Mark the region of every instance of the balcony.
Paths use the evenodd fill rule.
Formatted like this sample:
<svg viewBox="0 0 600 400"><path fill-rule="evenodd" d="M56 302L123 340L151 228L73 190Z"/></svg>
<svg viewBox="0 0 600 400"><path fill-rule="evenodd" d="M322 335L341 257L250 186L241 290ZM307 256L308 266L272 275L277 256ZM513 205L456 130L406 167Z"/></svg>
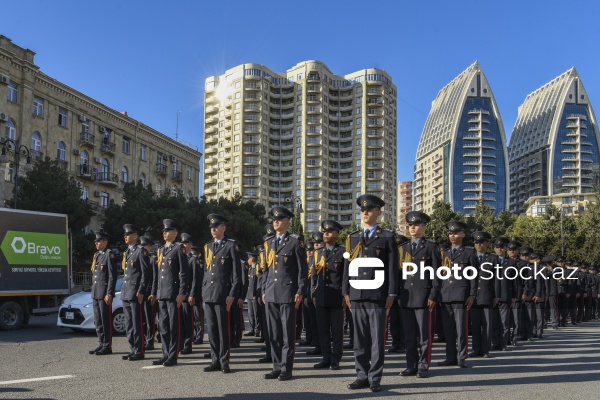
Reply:
<svg viewBox="0 0 600 400"><path fill-rule="evenodd" d="M102 184L109 186L115 187L117 186L119 182L119 178L117 174L108 172L102 172L98 174L98 181Z"/></svg>
<svg viewBox="0 0 600 400"><path fill-rule="evenodd" d="M43 152L38 151L34 150L30 150L30 154L31 160L32 162L41 161L43 160Z"/></svg>
<svg viewBox="0 0 600 400"><path fill-rule="evenodd" d="M171 176L174 181L180 182L182 181L182 177L183 175L181 171L172 171L172 175Z"/></svg>
<svg viewBox="0 0 600 400"><path fill-rule="evenodd" d="M114 155L116 151L116 147L115 143L113 143L106 141L107 142L103 142L101 146L101 152L109 154Z"/></svg>
<svg viewBox="0 0 600 400"><path fill-rule="evenodd" d="M75 168L75 172L78 176L87 177L87 178L91 177L92 171L93 173L93 169L90 165L86 164L80 164L82 165L77 165Z"/></svg>
<svg viewBox="0 0 600 400"><path fill-rule="evenodd" d="M166 176L167 174L167 166L163 164L156 164L156 172L160 175Z"/></svg>
<svg viewBox="0 0 600 400"><path fill-rule="evenodd" d="M80 145L85 146L87 146L91 148L95 147L95 136L91 134L87 133L81 133L80 140Z"/></svg>

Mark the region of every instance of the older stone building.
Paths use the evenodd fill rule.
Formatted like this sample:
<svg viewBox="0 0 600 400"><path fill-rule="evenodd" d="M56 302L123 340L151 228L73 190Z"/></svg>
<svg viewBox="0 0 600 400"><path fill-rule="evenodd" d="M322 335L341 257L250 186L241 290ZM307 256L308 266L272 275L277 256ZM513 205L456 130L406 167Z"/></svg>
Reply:
<svg viewBox="0 0 600 400"><path fill-rule="evenodd" d="M75 178L82 191L82 197L94 205L97 214L90 225L94 229L100 226L104 210L111 200L121 203L125 183L141 180L144 185L151 184L157 192L197 199L199 192L199 165L201 154L195 146L174 140L134 119L128 117L127 113L114 110L43 73L34 62L34 52L15 45L9 38L0 35L0 149L8 156L9 162L0 165L0 206L4 206L12 198L15 174L23 175L27 160L25 156L20 161L20 171L14 171L14 146L26 146L33 163L46 157L58 160L59 164Z"/></svg>

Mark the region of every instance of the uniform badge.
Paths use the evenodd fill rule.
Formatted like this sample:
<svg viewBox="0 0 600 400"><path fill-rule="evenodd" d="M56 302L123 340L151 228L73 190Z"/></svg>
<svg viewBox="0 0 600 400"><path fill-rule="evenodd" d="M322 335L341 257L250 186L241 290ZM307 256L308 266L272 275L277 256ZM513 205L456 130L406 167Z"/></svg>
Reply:
<svg viewBox="0 0 600 400"><path fill-rule="evenodd" d="M334 262L334 268L337 269L339 268L337 267L339 267L341 263L339 262Z"/></svg>
<svg viewBox="0 0 600 400"><path fill-rule="evenodd" d="M378 257L380 253L380 249L376 249L376 256Z"/></svg>
<svg viewBox="0 0 600 400"><path fill-rule="evenodd" d="M100 265L101 272L104 268L104 265Z"/></svg>
<svg viewBox="0 0 600 400"><path fill-rule="evenodd" d="M235 245L235 250L236 252L240 252L240 249L238 244Z"/></svg>
<svg viewBox="0 0 600 400"><path fill-rule="evenodd" d="M284 263L287 263L288 257L289 256L285 256L283 257L284 259Z"/></svg>
<svg viewBox="0 0 600 400"><path fill-rule="evenodd" d="M414 216L412 216L411 221L412 222L416 221L416 217Z"/></svg>
<svg viewBox="0 0 600 400"><path fill-rule="evenodd" d="M215 219L213 218L211 218L211 224L214 224L215 223Z"/></svg>
<svg viewBox="0 0 600 400"><path fill-rule="evenodd" d="M112 259L116 258L115 257L114 253L110 253L110 256L108 256Z"/></svg>
<svg viewBox="0 0 600 400"><path fill-rule="evenodd" d="M225 260L223 257L221 260L221 264L224 265L225 261Z"/></svg>
<svg viewBox="0 0 600 400"><path fill-rule="evenodd" d="M279 211L277 209L274 213L275 216L277 217L279 215Z"/></svg>
<svg viewBox="0 0 600 400"><path fill-rule="evenodd" d="M171 265L172 261L172 259L168 259L167 264L168 262L169 267Z"/></svg>
<svg viewBox="0 0 600 400"><path fill-rule="evenodd" d="M366 207L368 203L367 200L364 200L363 202L363 206L365 206Z"/></svg>

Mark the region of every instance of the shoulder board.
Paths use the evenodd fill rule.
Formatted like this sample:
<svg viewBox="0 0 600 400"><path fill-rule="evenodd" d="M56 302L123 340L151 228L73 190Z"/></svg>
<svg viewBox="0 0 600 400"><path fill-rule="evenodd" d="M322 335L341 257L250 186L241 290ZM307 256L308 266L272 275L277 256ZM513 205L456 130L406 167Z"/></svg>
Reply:
<svg viewBox="0 0 600 400"><path fill-rule="evenodd" d="M240 252L240 248L238 244L236 243L234 244L235 250L236 252Z"/></svg>
<svg viewBox="0 0 600 400"><path fill-rule="evenodd" d="M356 230L352 232L351 231L350 235L357 233L361 232L359 231L361 230Z"/></svg>
<svg viewBox="0 0 600 400"><path fill-rule="evenodd" d="M296 234L292 234L288 236L292 237L296 239L299 239L300 238L299 235Z"/></svg>
<svg viewBox="0 0 600 400"><path fill-rule="evenodd" d="M381 228L382 233L383 232L390 233L395 233L394 231L389 229Z"/></svg>
<svg viewBox="0 0 600 400"><path fill-rule="evenodd" d="M209 240L211 241L208 241L204 244L208 245L211 244L214 240Z"/></svg>
<svg viewBox="0 0 600 400"><path fill-rule="evenodd" d="M437 244L437 242L431 239L425 239L425 241L430 243Z"/></svg>

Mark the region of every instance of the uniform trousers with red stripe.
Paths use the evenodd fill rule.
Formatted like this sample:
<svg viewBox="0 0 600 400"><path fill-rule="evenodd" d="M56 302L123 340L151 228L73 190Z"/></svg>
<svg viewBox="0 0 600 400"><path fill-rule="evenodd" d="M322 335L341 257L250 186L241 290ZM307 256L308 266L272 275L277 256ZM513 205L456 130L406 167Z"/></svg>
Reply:
<svg viewBox="0 0 600 400"><path fill-rule="evenodd" d="M332 361L339 363L342 357L343 351L343 310L341 306L337 307L316 307L316 317L320 324L319 335L320 347L323 360ZM329 340L333 337L333 341Z"/></svg>
<svg viewBox="0 0 600 400"><path fill-rule="evenodd" d="M372 301L363 300L359 301L352 301L352 315L354 326L354 346L355 366L357 374L357 379L379 383L383 374L385 347L385 330L387 321L386 316L385 301Z"/></svg>
<svg viewBox="0 0 600 400"><path fill-rule="evenodd" d="M96 331L98 338L98 346L104 349L111 349L112 339L112 332L111 309L112 306L107 305L103 299L93 299L94 322L96 327Z"/></svg>
<svg viewBox="0 0 600 400"><path fill-rule="evenodd" d="M211 352L212 365L218 364L222 367L229 365L230 335L229 313L225 303L207 303L205 305L205 315L207 323L207 331ZM231 307L236 307L235 302Z"/></svg>
<svg viewBox="0 0 600 400"><path fill-rule="evenodd" d="M187 301L183 301L181 305L180 312L181 312L180 325L180 350L191 351L192 349L192 342L194 341L193 332L193 310L191 305Z"/></svg>
<svg viewBox="0 0 600 400"><path fill-rule="evenodd" d="M166 299L159 299L159 329L161 338L163 357L166 360L177 361L177 358L179 350L179 336L180 312L177 306L176 300Z"/></svg>
<svg viewBox="0 0 600 400"><path fill-rule="evenodd" d="M271 349L271 356L273 360L273 370L292 374L295 351L296 325L296 314L295 303L279 303L267 302L266 312L267 314L267 321L269 332L269 338Z"/></svg>
<svg viewBox="0 0 600 400"><path fill-rule="evenodd" d="M143 315L144 330L145 346L151 346L154 344L155 326L155 316L154 307L151 302L145 299L143 303Z"/></svg>
<svg viewBox="0 0 600 400"><path fill-rule="evenodd" d="M422 370L429 370L429 351L431 344L432 337L435 327L431 326L435 320L435 312L430 312L428 308L410 308L402 307L402 314L406 351L407 368L412 369L416 368Z"/></svg>
<svg viewBox="0 0 600 400"><path fill-rule="evenodd" d="M468 357L467 350L468 331L466 326L467 320L467 312L465 302L448 302L441 305L442 320L444 332L446 340L446 360L451 361L464 360Z"/></svg>
<svg viewBox="0 0 600 400"><path fill-rule="evenodd" d="M123 300L123 310L125 321L125 329L130 349L129 354L133 356L144 355L144 347L142 318L142 309L143 305L138 303L137 299L133 300Z"/></svg>

